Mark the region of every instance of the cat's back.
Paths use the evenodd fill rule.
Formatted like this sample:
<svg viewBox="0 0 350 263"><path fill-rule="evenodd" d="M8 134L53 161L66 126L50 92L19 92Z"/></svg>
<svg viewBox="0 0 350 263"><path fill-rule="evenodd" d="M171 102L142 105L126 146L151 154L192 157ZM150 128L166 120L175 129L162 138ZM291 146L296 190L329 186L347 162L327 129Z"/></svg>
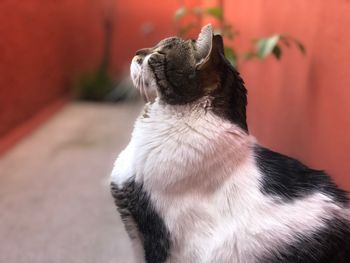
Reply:
<svg viewBox="0 0 350 263"><path fill-rule="evenodd" d="M333 198L336 203L346 206L348 204L349 200L347 192L340 189L332 180L329 175L323 171L311 169L299 161L295 159L268 149L257 144L254 148L255 156L258 168L262 174L261 190L266 194L279 197L280 198L287 202L299 199L315 192L320 192Z"/></svg>
<svg viewBox="0 0 350 263"><path fill-rule="evenodd" d="M294 239L292 239L278 249L263 257L263 262L335 262L350 262L350 214L348 193L340 189L325 172L318 170L311 169L299 161L292 158L257 145L254 148L256 163L261 175L260 186L260 190L264 195L274 199L284 205L299 202L300 208L300 212L295 219L308 217L318 209L324 209L320 215L319 219L315 221L311 220L306 220L303 225L308 225L314 228L298 234L294 233ZM309 211L306 200L310 199L314 195L314 201L317 206ZM317 221L322 224L318 226L313 225Z"/></svg>

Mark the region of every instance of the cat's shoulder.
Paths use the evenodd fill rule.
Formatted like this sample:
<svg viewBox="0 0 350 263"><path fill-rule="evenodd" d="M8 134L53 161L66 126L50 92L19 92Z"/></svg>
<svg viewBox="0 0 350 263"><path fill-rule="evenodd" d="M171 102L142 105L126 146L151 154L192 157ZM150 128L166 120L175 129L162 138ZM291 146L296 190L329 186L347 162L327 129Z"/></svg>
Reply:
<svg viewBox="0 0 350 263"><path fill-rule="evenodd" d="M344 205L349 203L349 200L347 192L342 190L334 183L329 175L323 171L310 168L301 162L293 158L271 150L257 144L254 148L254 153L257 165L259 170L262 175L261 184L261 189L263 193L270 195L277 196L288 202L308 195L316 192L320 192L330 197L338 203Z"/></svg>

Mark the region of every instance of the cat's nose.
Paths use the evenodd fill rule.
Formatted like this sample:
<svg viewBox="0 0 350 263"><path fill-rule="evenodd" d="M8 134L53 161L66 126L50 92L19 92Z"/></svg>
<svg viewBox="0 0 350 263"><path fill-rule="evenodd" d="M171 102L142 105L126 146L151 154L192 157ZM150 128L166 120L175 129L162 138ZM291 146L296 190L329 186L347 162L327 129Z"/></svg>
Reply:
<svg viewBox="0 0 350 263"><path fill-rule="evenodd" d="M150 50L149 48L143 48L145 49L141 49L136 51L136 55L145 56L148 54L149 54Z"/></svg>
<svg viewBox="0 0 350 263"><path fill-rule="evenodd" d="M139 57L135 58L136 62L140 65L142 64L143 60L143 58L138 56Z"/></svg>

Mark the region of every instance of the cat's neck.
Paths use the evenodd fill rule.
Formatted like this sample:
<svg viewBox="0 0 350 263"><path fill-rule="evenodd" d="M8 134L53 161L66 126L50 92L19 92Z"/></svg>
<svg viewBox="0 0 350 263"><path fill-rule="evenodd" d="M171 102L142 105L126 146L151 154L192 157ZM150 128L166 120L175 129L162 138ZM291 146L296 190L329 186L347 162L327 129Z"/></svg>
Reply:
<svg viewBox="0 0 350 263"><path fill-rule="evenodd" d="M152 104L148 104L136 123L133 136L136 140L138 176L142 177L141 181L149 181L153 192L155 188L162 189L176 189L183 190L183 185L192 186L197 190L201 188L198 183L203 183L203 188L212 187L220 176L230 176L234 171L251 153L255 140L242 129L229 121L221 118L211 111L210 98L204 98L194 104L174 105L164 104L157 100ZM164 170L169 178L164 180Z"/></svg>
<svg viewBox="0 0 350 263"><path fill-rule="evenodd" d="M217 111L215 103L216 98L212 96L208 95L209 96L204 96L197 100L193 102L184 104L169 104L163 101L158 97L155 98L154 102L146 104L144 108L144 112L152 111L154 115L167 115L177 119L180 121L185 121L190 119L194 120L200 118L204 118L209 115L216 116L216 122L222 123L226 126L234 127L241 132L247 134L247 130L242 129L241 125L237 124L233 122L229 119L224 117Z"/></svg>

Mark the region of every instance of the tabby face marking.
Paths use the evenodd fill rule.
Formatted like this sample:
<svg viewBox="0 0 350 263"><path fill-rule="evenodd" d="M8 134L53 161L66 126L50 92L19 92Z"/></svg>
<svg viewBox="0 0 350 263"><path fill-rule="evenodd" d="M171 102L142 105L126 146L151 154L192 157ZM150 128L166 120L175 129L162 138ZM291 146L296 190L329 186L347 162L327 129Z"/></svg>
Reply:
<svg viewBox="0 0 350 263"><path fill-rule="evenodd" d="M135 85L147 101L153 100L156 95L170 104L184 104L198 98L203 94L199 87L196 76L196 65L198 61L195 56L196 52L195 42L188 40L187 41L177 38L172 37L161 41L153 48L142 49L136 52L136 55L133 59L131 66L131 75Z"/></svg>
<svg viewBox="0 0 350 263"><path fill-rule="evenodd" d="M199 100L204 97L211 97L211 108L213 112L222 117L231 121L247 132L246 115L246 106L247 102L246 91L244 84L238 73L227 60L224 55L223 41L221 35L213 35L212 27L209 25L204 27L196 40L185 40L175 37L170 37L159 42L155 47L142 49L136 52L131 64L131 77L134 84L146 101L152 101L157 96L162 103L173 105L182 105L192 103Z"/></svg>
<svg viewBox="0 0 350 263"><path fill-rule="evenodd" d="M131 76L135 85L146 99L149 99L151 93L156 94L160 99L169 104L185 104L193 101L205 95L205 84L202 80L201 76L203 67L209 59L212 49L212 41L213 35L211 26L207 26L202 31L197 40L185 40L175 37L166 38L158 43L155 47L142 49L136 52L136 56L133 58L131 68Z"/></svg>

